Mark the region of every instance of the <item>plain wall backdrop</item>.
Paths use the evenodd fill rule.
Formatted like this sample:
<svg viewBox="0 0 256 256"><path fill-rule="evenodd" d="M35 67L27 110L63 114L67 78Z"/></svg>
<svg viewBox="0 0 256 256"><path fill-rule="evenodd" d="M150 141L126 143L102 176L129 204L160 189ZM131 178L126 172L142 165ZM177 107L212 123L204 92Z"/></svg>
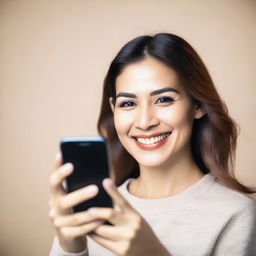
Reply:
<svg viewBox="0 0 256 256"><path fill-rule="evenodd" d="M110 63L123 44L137 36L162 32L174 33L184 38L195 48L204 61L221 96L227 104L231 116L240 124L241 130L238 142L236 166L236 176L247 185L256 185L256 174L254 169L256 165L255 150L256 146L255 131L256 101L255 97L256 69L256 2L252 0L181 0L177 1L157 0L30 0L1 0L0 5L0 97L1 142L0 167L1 172L0 185L0 255L11 256L39 256L48 255L54 234L54 230L48 217L49 186L48 181L53 168L54 159L60 139L66 136L84 136L97 135L96 124L100 107L103 80Z"/></svg>

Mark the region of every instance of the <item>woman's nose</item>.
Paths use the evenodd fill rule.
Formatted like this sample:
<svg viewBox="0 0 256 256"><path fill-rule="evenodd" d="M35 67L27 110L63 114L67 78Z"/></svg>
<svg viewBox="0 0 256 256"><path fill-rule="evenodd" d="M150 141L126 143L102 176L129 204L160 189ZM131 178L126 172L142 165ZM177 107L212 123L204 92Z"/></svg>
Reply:
<svg viewBox="0 0 256 256"><path fill-rule="evenodd" d="M136 128L143 130L148 130L158 125L159 123L159 121L153 109L147 106L145 106L140 108L139 107L136 117Z"/></svg>

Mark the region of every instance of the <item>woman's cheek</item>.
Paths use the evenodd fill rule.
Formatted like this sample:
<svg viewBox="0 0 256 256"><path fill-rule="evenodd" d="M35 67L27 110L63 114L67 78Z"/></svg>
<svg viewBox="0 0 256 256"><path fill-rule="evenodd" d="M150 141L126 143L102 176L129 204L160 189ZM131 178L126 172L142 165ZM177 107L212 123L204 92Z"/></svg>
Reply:
<svg viewBox="0 0 256 256"><path fill-rule="evenodd" d="M167 123L172 126L173 126L173 128L182 126L186 124L186 123L190 123L193 118L190 110L188 107L189 106L181 106L177 104L176 106L171 106L168 108L164 108L159 110L158 113L159 118L163 121Z"/></svg>
<svg viewBox="0 0 256 256"><path fill-rule="evenodd" d="M127 111L119 111L117 110L114 115L114 121L115 127L117 131L118 134L127 134L131 126L132 122L133 119L132 114Z"/></svg>

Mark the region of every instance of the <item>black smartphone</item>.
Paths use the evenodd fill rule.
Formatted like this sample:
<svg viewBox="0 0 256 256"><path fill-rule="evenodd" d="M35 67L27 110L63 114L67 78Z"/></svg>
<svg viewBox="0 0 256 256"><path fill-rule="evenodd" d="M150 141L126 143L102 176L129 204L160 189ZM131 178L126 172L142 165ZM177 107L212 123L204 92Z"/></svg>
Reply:
<svg viewBox="0 0 256 256"><path fill-rule="evenodd" d="M72 192L76 190L92 184L97 185L99 189L99 193L93 198L81 203L74 207L74 212L84 211L91 207L113 207L112 199L110 197L104 189L102 185L103 179L110 176L109 169L108 153L107 144L106 140L102 137L69 137L63 139L60 144L61 152L62 152L63 164L68 162L74 164L74 169L70 176L68 176L66 180L67 188L68 192Z"/></svg>

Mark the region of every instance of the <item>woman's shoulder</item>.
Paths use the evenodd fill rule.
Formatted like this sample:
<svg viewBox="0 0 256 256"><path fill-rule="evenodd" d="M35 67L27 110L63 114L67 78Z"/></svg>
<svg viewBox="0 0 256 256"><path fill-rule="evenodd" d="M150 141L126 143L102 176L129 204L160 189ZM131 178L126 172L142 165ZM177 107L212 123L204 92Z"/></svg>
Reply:
<svg viewBox="0 0 256 256"><path fill-rule="evenodd" d="M256 201L254 198L250 197L247 195L233 189L227 186L220 181L216 178L215 177L215 181L213 185L205 196L208 197L208 202L212 204L215 204L217 208L222 209L233 212L233 214L239 214L243 212L255 212L256 214Z"/></svg>

